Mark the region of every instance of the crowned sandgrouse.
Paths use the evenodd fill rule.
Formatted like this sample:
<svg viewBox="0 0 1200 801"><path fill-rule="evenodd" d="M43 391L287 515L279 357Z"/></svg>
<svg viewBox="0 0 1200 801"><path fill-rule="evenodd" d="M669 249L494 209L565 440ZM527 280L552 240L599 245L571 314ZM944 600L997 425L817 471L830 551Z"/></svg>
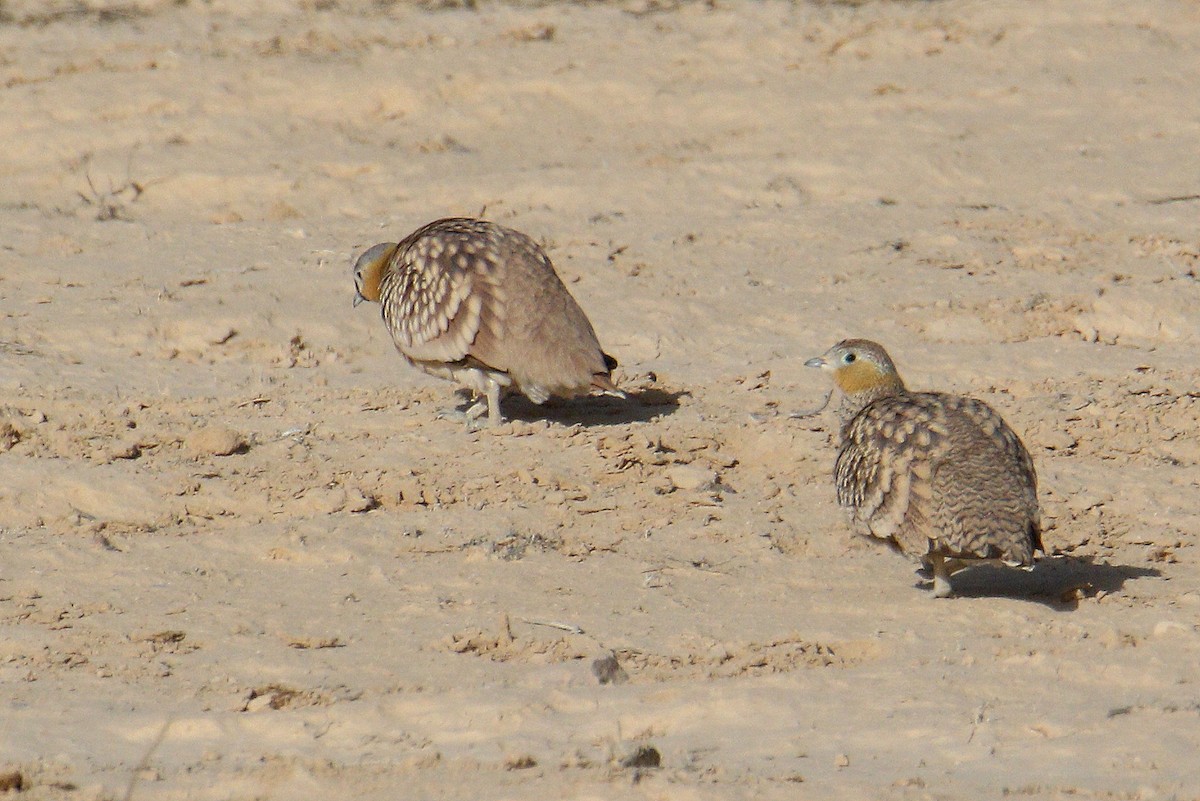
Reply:
<svg viewBox="0 0 1200 801"><path fill-rule="evenodd" d="M869 340L853 339L840 342L822 356L808 360L805 365L829 370L842 396L840 446L835 468L836 495L860 532L886 541L932 570L935 597L951 596L950 575L975 560L999 560L1011 565L1032 565L1034 550L1042 550L1036 475L1031 457L1018 436L993 409L979 400L942 393L908 391L884 348Z"/></svg>
<svg viewBox="0 0 1200 801"><path fill-rule="evenodd" d="M432 375L455 381L487 400L475 404L467 415L478 418L485 409L492 425L501 422L500 393L517 391L539 405L552 396L571 397L596 391L624 398L610 378L617 361L602 351L591 323L559 278L545 252L529 236L494 223L476 219L450 218L428 223L397 243L376 244L358 257L353 269L356 290L355 305L364 300L381 303L383 318L398 350L409 363Z"/></svg>

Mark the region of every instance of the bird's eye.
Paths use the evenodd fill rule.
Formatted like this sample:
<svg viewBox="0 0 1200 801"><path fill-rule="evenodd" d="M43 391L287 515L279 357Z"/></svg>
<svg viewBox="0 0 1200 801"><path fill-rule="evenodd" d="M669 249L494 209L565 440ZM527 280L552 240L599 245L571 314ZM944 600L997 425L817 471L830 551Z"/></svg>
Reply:
<svg viewBox="0 0 1200 801"><path fill-rule="evenodd" d="M853 364L856 360L856 354L852 352L850 353L846 353L843 357L843 362L846 364Z"/></svg>

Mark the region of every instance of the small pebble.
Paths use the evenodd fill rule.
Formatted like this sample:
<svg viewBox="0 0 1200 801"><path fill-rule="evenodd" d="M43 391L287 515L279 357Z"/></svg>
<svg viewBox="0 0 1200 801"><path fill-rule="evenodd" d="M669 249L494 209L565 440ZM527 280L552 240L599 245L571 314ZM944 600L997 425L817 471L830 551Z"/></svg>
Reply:
<svg viewBox="0 0 1200 801"><path fill-rule="evenodd" d="M1191 628L1185 624L1175 621L1161 621L1156 623L1153 629L1153 636L1160 637L1190 633Z"/></svg>
<svg viewBox="0 0 1200 801"><path fill-rule="evenodd" d="M604 657L593 660L591 669L601 685L612 684L622 684L629 680L628 674L621 665L614 654L610 654Z"/></svg>
<svg viewBox="0 0 1200 801"><path fill-rule="evenodd" d="M620 766L628 768L657 768L661 767L661 754L655 747L647 745L640 745L620 760Z"/></svg>
<svg viewBox="0 0 1200 801"><path fill-rule="evenodd" d="M25 780L23 774L19 771L14 770L10 771L0 772L0 792L6 793L11 792L21 792L25 787Z"/></svg>
<svg viewBox="0 0 1200 801"><path fill-rule="evenodd" d="M211 425L199 429L191 433L185 440L185 447L193 456L226 456L245 452L248 448L248 442L240 433L228 427L220 425Z"/></svg>
<svg viewBox="0 0 1200 801"><path fill-rule="evenodd" d="M714 471L691 465L678 465L670 468L666 474L668 479L674 487L681 490L702 491L713 489L717 482L717 476Z"/></svg>

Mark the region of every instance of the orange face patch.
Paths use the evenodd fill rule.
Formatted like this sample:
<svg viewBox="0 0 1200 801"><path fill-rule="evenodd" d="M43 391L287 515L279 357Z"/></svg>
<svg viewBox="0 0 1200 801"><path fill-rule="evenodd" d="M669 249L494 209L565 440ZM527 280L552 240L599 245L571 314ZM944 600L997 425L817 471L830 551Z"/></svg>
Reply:
<svg viewBox="0 0 1200 801"><path fill-rule="evenodd" d="M865 391L874 389L882 385L901 387L899 376L894 373L886 374L882 373L877 364L867 359L861 358L851 364L838 366L834 373L834 380L839 389L848 395L852 395Z"/></svg>
<svg viewBox="0 0 1200 801"><path fill-rule="evenodd" d="M395 243L385 243L371 247L359 257L355 265L356 282L362 298L371 302L380 302L380 285L384 271L397 247Z"/></svg>

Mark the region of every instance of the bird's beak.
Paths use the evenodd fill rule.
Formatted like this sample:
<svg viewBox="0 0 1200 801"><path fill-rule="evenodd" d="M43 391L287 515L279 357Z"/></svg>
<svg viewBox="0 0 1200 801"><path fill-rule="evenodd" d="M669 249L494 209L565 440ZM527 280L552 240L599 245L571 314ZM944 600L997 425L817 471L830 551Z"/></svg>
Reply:
<svg viewBox="0 0 1200 801"><path fill-rule="evenodd" d="M360 295L362 294L357 292L353 301L353 307L357 307L358 305L366 300L364 296Z"/></svg>
<svg viewBox="0 0 1200 801"><path fill-rule="evenodd" d="M813 357L805 362L805 366L811 368L826 368L829 366L824 357Z"/></svg>

